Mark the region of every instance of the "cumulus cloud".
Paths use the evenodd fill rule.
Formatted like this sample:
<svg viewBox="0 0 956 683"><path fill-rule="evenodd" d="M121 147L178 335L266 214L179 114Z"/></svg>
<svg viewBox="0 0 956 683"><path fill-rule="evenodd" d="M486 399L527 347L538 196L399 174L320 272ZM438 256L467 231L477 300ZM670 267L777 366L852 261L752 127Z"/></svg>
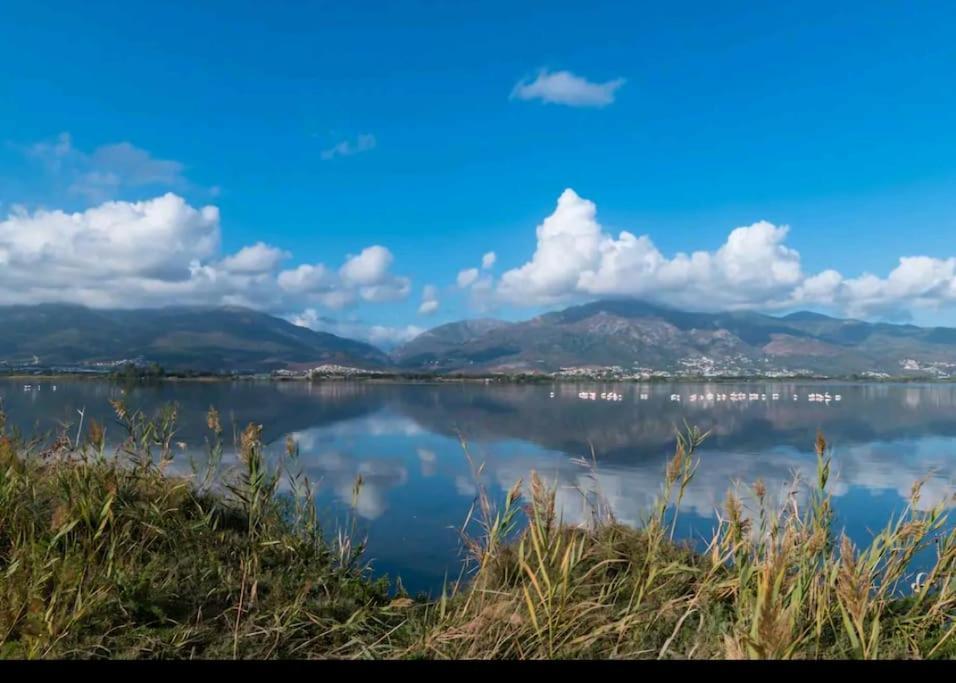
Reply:
<svg viewBox="0 0 956 683"><path fill-rule="evenodd" d="M25 148L26 156L42 163L50 173L65 181L68 194L82 197L91 202L99 202L120 196L124 190L135 188L158 188L185 189L191 186L184 176L184 165L178 161L155 158L147 151L124 141L103 145L87 152L75 147L70 133L63 132L55 140L37 142Z"/></svg>
<svg viewBox="0 0 956 683"><path fill-rule="evenodd" d="M456 281L459 288L466 288L475 283L479 277L479 270L476 268L470 268L461 271L458 273Z"/></svg>
<svg viewBox="0 0 956 683"><path fill-rule="evenodd" d="M350 256L339 272L344 280L359 285L372 285L380 282L393 261L393 257L389 250L381 246L376 245L364 249L358 256Z"/></svg>
<svg viewBox="0 0 956 683"><path fill-rule="evenodd" d="M553 103L576 107L604 107L614 102L616 91L624 85L626 79L618 78L602 83L595 83L567 71L555 71L541 70L534 80L525 80L516 84L511 94L511 99L530 100L537 99L547 103Z"/></svg>
<svg viewBox="0 0 956 683"><path fill-rule="evenodd" d="M367 338L369 342L386 350L407 342L417 337L423 333L425 329L421 327L413 325L395 326L375 325L371 325L367 335L363 338Z"/></svg>
<svg viewBox="0 0 956 683"><path fill-rule="evenodd" d="M852 315L889 315L910 306L934 307L956 302L956 258L941 259L923 256L901 258L898 266L884 279L868 273L850 279L832 269L809 275L803 272L799 253L785 243L790 228L762 221L733 229L719 249L665 256L647 235L638 236L624 230L614 237L599 224L595 204L567 188L559 197L555 211L537 227L537 246L529 262L502 274L495 291L503 301L528 305L547 305L600 296L637 297L660 303L701 310L754 309L778 310L805 306L831 308Z"/></svg>
<svg viewBox="0 0 956 683"><path fill-rule="evenodd" d="M424 315L430 315L437 311L439 306L439 302L435 300L426 300L421 303L418 310L419 314Z"/></svg>
<svg viewBox="0 0 956 683"><path fill-rule="evenodd" d="M417 312L421 315L430 315L437 311L439 305L437 289L434 285L426 285L423 289L422 301Z"/></svg>
<svg viewBox="0 0 956 683"><path fill-rule="evenodd" d="M222 254L220 216L216 206L194 207L175 194L169 193L154 199L139 202L109 201L77 213L42 209L31 212L19 207L0 222L0 304L29 304L43 302L68 302L100 307L132 307L177 304L233 304L280 312L316 305L336 309L361 301L375 302L392 301L407 296L411 281L390 271L394 258L386 248L376 244L349 258L337 272L321 264L304 264L281 271L281 264L292 256L289 252L261 241L230 254Z"/></svg>
<svg viewBox="0 0 956 683"><path fill-rule="evenodd" d="M289 316L289 321L301 327L305 327L317 331L327 332L339 336L366 341L383 349L388 350L413 339L423 333L424 329L415 325L391 326L372 324L357 319L343 320L323 315L314 308L307 308L300 313Z"/></svg>
<svg viewBox="0 0 956 683"><path fill-rule="evenodd" d="M467 290L469 303L471 309L482 313L495 309L496 303L494 292L495 282L494 276L489 272L496 260L496 252L486 252L481 259L481 269L475 267L462 270L457 275L456 282L459 289Z"/></svg>
<svg viewBox="0 0 956 683"><path fill-rule="evenodd" d="M339 309L352 305L360 300L375 303L391 302L403 299L410 293L411 285L409 278L392 274L389 270L395 258L388 249L380 245L372 245L356 255L350 255L338 272L333 272L322 264L302 264L293 269L281 272L278 276L278 284L281 289L328 308Z"/></svg>
<svg viewBox="0 0 956 683"><path fill-rule="evenodd" d="M559 198L557 208L537 229L537 248L531 260L519 268L508 271L502 276L500 291L506 297L518 301L525 295L545 303L553 303L576 292L582 271L594 272L601 259L600 245L605 235L596 220L596 207L593 202L580 198L572 189L566 189Z"/></svg>
<svg viewBox="0 0 956 683"><path fill-rule="evenodd" d="M320 156L322 160L329 160L339 157L345 157L372 150L376 147L377 143L375 136L371 134L360 134L353 140L343 140L331 147L322 151Z"/></svg>
<svg viewBox="0 0 956 683"><path fill-rule="evenodd" d="M844 279L832 271L827 271L827 278L818 280L805 286L798 296L807 298L815 296L826 302L831 302L851 315L862 316L876 314L899 317L905 307L929 308L933 309L956 302L956 258L937 258L925 256L901 257L897 266L884 278L867 273L855 278Z"/></svg>
<svg viewBox="0 0 956 683"><path fill-rule="evenodd" d="M355 256L350 256L339 272L341 282L347 286L354 287L359 297L367 301L379 303L394 301L406 298L410 291L410 281L407 277L394 276L389 271L394 258L388 249L379 245L372 245Z"/></svg>
<svg viewBox="0 0 956 683"><path fill-rule="evenodd" d="M133 305L188 293L198 281L216 279L199 264L216 256L220 247L219 211L214 207L193 208L178 196L168 194L156 199L135 203L111 202L77 213L41 210L31 213L21 210L13 213L0 223L0 262L4 266L0 276L0 301L7 303L28 303L65 300L97 305Z"/></svg>
<svg viewBox="0 0 956 683"><path fill-rule="evenodd" d="M335 275L322 264L302 264L293 269L281 272L278 277L278 284L285 291L298 294L332 289L337 281Z"/></svg>
<svg viewBox="0 0 956 683"><path fill-rule="evenodd" d="M235 254L223 259L222 266L227 272L244 273L259 273L272 271L284 260L292 255L288 252L261 242L243 248Z"/></svg>

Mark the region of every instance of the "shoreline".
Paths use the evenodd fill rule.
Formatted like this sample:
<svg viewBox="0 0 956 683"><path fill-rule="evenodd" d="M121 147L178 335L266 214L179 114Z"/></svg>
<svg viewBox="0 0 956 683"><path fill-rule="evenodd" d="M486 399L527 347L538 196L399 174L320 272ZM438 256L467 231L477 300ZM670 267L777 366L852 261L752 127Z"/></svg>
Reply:
<svg viewBox="0 0 956 683"><path fill-rule="evenodd" d="M233 375L170 376L142 378L129 378L107 374L79 373L42 373L34 374L12 373L0 375L0 381L86 381L137 384L166 383L296 383L435 384L531 385L599 383L606 384L708 384L810 382L866 384L950 384L956 382L956 378L902 377L809 376L805 375L783 376L693 376L636 378L574 377L477 375L473 376L418 376L384 375L325 376L316 378Z"/></svg>

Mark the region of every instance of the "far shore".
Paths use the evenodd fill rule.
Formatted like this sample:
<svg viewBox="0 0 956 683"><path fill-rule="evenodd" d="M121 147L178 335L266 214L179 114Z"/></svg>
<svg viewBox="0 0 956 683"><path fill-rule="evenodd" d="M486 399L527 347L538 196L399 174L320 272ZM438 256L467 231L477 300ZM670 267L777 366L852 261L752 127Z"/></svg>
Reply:
<svg viewBox="0 0 956 683"><path fill-rule="evenodd" d="M159 383L312 383L323 384L344 382L371 384L491 384L502 385L599 383L610 384L671 384L799 382L910 384L948 384L954 382L956 378L906 377L812 376L805 375L783 376L692 376L633 378L621 378L594 376L496 375L437 375L427 376L405 375L333 375L314 377L290 377L259 375L169 375L158 377L126 377L102 373L53 373L31 374L18 373L0 374L0 381L44 382L59 381L86 381L142 384Z"/></svg>

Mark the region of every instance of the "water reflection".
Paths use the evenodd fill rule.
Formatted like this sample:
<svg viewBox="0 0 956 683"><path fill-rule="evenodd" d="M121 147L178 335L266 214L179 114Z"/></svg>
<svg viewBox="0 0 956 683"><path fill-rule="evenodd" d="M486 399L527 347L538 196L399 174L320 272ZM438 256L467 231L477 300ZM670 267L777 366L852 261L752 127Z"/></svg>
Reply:
<svg viewBox="0 0 956 683"><path fill-rule="evenodd" d="M914 481L928 475L919 506L927 508L952 496L956 431L956 386L771 382L755 384L523 386L269 383L213 384L181 383L123 389L100 382L58 382L58 390L23 391L21 386L0 381L0 395L11 420L27 431L77 421L77 410L109 424L108 398L121 398L148 411L172 400L180 405L181 425L177 440L185 441L190 455L201 454L205 434L204 413L212 405L219 407L225 424L240 430L249 420L262 424L273 453L282 451L288 435L299 444L301 466L318 489L317 503L333 518L351 505L356 477L364 480L354 507L369 533L369 553L379 570L401 575L410 589L433 589L458 569L457 531L477 490L458 438L463 436L491 491L501 496L518 478L527 481L531 469L557 485L560 509L568 522L584 521L590 513L585 499L600 493L621 521L637 525L660 488L664 462L673 447L674 431L686 422L712 432L700 452L703 463L685 498L683 534L706 536L729 486L763 480L772 494L784 497L796 475L812 482L816 465L812 442L819 428L835 448L832 488L840 521L857 541L863 541L908 499ZM745 392L747 401L671 400L672 394L727 394ZM595 474L575 462L593 451L599 465ZM842 396L840 402L807 401L805 395L816 392ZM580 393L615 393L615 401L580 400ZM109 426L107 434L119 438L119 429Z"/></svg>

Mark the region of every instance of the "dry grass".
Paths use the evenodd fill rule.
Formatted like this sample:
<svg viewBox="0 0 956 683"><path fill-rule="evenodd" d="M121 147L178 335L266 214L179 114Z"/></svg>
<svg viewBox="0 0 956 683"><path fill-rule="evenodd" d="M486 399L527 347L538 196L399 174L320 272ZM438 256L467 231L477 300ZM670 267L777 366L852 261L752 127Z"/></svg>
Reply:
<svg viewBox="0 0 956 683"><path fill-rule="evenodd" d="M956 658L956 533L947 530L946 504L921 512L917 485L908 507L863 549L835 533L828 483L831 463L824 437L817 440L818 480L808 487L796 484L782 506L771 507L762 482L752 486L756 512L749 513L739 496L729 493L715 535L704 553L673 541L678 507L697 470L696 450L704 436L692 429L680 435L664 473L660 500L639 530L620 525L600 499L587 528L563 525L552 489L533 472L526 488L518 481L498 506L481 486L465 528L479 531L464 537L470 556L465 579L434 601L420 601L391 593L385 580L372 581L361 563L362 544L349 532L323 536L308 482L294 474L298 447L290 441L284 462L270 468L263 456L260 426L250 425L238 436L239 470L222 477L223 432L217 413L209 411L208 463L186 478L167 474L175 457L175 411L169 410L154 421L119 404L113 406L126 436L116 453L106 453L103 426L92 423L44 448L5 431L0 412L0 657L335 658ZM936 554L933 567L915 582L910 569L912 557L925 548ZM284 478L295 495L280 496L277 489Z"/></svg>

